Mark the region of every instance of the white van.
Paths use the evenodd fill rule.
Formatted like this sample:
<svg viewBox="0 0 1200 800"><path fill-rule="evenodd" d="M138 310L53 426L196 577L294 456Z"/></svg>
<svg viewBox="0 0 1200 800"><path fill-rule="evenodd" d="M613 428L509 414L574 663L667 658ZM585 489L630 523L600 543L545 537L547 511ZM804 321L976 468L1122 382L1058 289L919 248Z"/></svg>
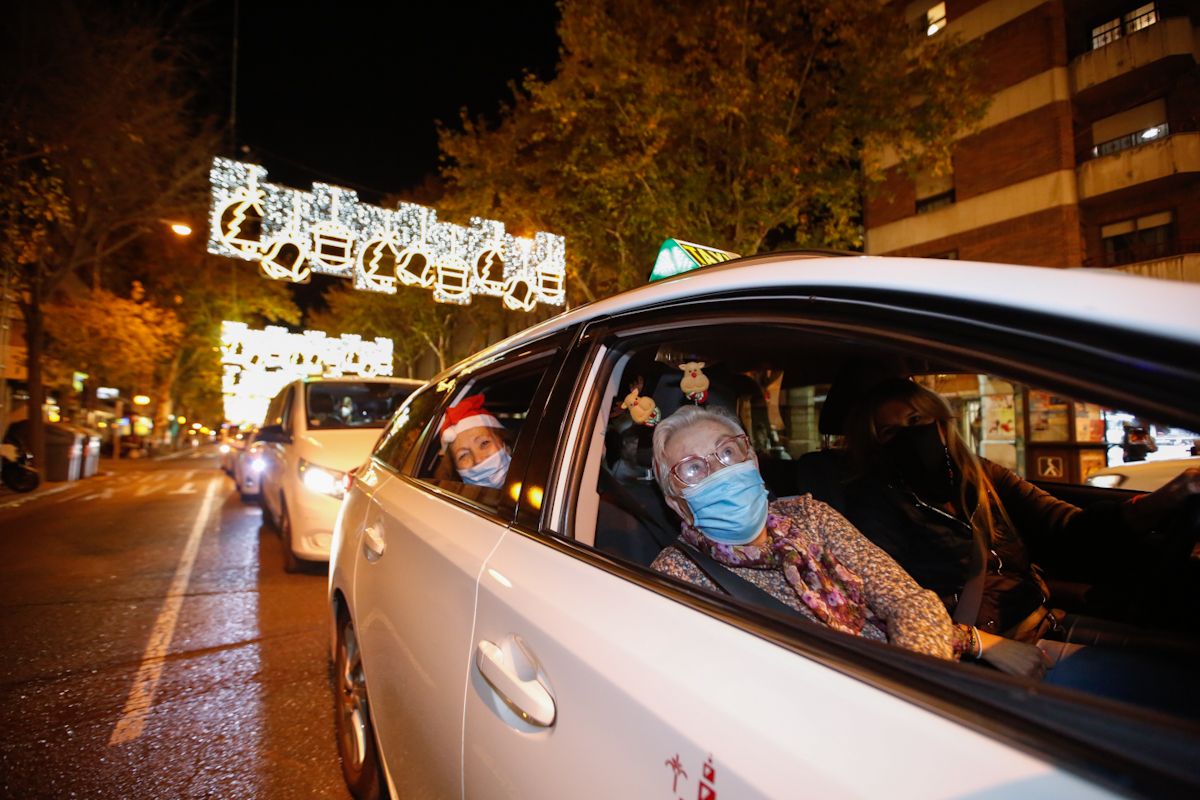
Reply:
<svg viewBox="0 0 1200 800"><path fill-rule="evenodd" d="M343 481L346 472L364 462L393 412L423 382L409 379L351 377L347 378L311 378L290 382L272 400L255 443L262 443L262 456L265 462L261 478L260 499L265 517L280 533L284 547L285 569L294 571L305 561L328 561L332 529L344 494Z"/></svg>

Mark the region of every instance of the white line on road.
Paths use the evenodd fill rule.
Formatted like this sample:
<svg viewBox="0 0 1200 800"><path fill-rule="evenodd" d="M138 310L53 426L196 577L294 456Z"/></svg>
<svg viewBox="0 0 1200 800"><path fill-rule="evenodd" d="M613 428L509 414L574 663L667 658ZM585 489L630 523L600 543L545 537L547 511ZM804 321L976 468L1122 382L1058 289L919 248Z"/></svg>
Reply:
<svg viewBox="0 0 1200 800"><path fill-rule="evenodd" d="M166 654L170 645L203 534L207 525L215 494L220 482L213 478L209 483L200 511L185 546L171 584L154 626L121 717L117 723L109 740L109 746L125 743L138 738L141 734L160 679Z"/></svg>
<svg viewBox="0 0 1200 800"><path fill-rule="evenodd" d="M18 507L26 503L62 492L72 488L77 488L72 484L64 484L64 485L44 490L26 495L16 500L0 505L0 509L5 509Z"/></svg>

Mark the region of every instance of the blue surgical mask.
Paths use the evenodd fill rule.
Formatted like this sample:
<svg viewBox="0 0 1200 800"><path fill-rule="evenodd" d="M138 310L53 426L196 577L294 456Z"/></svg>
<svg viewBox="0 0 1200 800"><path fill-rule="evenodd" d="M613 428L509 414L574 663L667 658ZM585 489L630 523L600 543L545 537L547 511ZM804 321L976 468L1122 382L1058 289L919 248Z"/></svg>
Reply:
<svg viewBox="0 0 1200 800"><path fill-rule="evenodd" d="M684 489L681 495L688 505L694 517L693 526L702 534L715 542L733 545L745 544L755 539L765 525L768 508L768 494L755 462L747 461L717 470L696 485Z"/></svg>
<svg viewBox="0 0 1200 800"><path fill-rule="evenodd" d="M511 458L508 448L504 448L480 462L473 467L458 469L459 474L463 481L468 484L498 488L503 487Z"/></svg>

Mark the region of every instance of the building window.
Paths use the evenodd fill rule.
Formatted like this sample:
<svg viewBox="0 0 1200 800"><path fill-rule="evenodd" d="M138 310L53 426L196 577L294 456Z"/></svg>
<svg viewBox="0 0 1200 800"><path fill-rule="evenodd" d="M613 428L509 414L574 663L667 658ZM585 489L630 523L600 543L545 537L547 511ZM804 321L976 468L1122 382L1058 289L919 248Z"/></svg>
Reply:
<svg viewBox="0 0 1200 800"><path fill-rule="evenodd" d="M1172 234L1173 213L1166 211L1133 219L1129 219L1103 226L1101 232L1104 250L1104 261L1108 267L1162 258L1173 254L1177 249Z"/></svg>
<svg viewBox="0 0 1200 800"><path fill-rule="evenodd" d="M924 170L915 176L916 214L927 213L952 204L956 202L953 167L947 163Z"/></svg>
<svg viewBox="0 0 1200 800"><path fill-rule="evenodd" d="M1112 19L1092 29L1092 49L1098 49L1112 43L1118 39L1150 26L1158 21L1158 14L1154 3L1147 3L1118 17Z"/></svg>
<svg viewBox="0 0 1200 800"><path fill-rule="evenodd" d="M945 2L940 2L928 9L926 13L926 36L932 36L945 27L946 23L946 13Z"/></svg>
<svg viewBox="0 0 1200 800"><path fill-rule="evenodd" d="M1097 157L1112 154L1147 142L1154 141L1166 137L1169 133L1169 128L1167 122L1144 130L1135 132L1098 144L1092 148L1092 157Z"/></svg>

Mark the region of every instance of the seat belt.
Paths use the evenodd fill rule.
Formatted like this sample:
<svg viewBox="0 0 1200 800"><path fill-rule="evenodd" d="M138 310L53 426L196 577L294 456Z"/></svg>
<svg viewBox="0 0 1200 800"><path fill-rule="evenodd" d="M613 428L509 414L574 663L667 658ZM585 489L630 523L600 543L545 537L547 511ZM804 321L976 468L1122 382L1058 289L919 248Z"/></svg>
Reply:
<svg viewBox="0 0 1200 800"><path fill-rule="evenodd" d="M678 538L673 545L691 559L704 574L727 594L748 604L766 608L785 615L811 621L801 613L754 584L739 576L731 570L689 543Z"/></svg>
<svg viewBox="0 0 1200 800"><path fill-rule="evenodd" d="M972 626L976 624L981 603L985 580L988 548L981 532L971 525L973 540L968 566L968 577L965 582L952 616L953 620L958 623Z"/></svg>

